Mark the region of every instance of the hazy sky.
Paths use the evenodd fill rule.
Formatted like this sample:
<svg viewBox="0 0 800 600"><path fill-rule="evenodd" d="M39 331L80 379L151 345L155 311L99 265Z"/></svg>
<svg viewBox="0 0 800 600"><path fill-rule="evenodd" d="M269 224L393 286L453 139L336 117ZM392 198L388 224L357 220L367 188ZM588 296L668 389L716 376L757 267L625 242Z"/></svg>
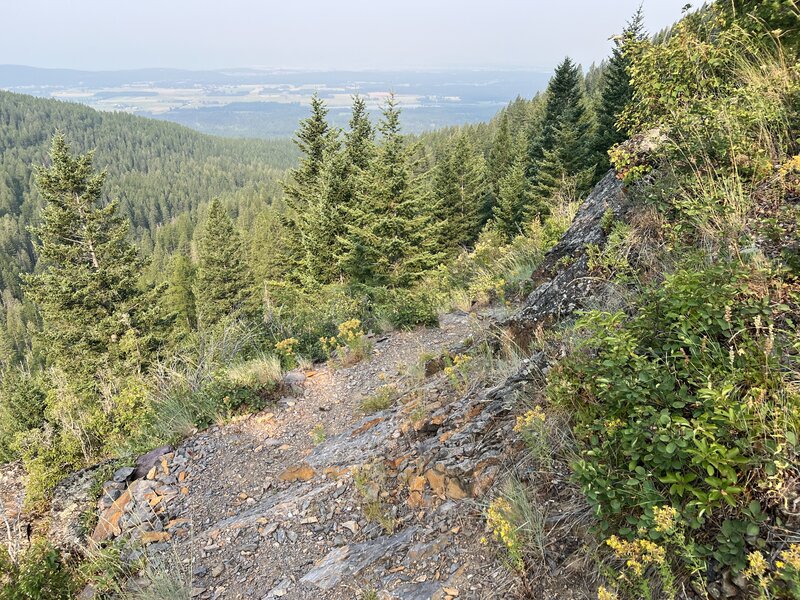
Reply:
<svg viewBox="0 0 800 600"><path fill-rule="evenodd" d="M550 69L567 53L585 65L603 58L610 50L609 36L619 31L641 0L394 0L141 0L0 0L3 33L0 37L0 63L85 69L122 69L142 67L214 68L244 66L309 69L526 67ZM647 29L654 32L678 19L685 0L643 0Z"/></svg>

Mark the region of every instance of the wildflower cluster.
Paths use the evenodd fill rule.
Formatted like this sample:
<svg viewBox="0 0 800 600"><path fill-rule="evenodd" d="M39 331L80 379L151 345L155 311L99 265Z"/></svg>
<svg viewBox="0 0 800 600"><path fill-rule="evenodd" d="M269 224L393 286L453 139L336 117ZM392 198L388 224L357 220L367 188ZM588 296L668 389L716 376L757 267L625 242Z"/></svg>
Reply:
<svg viewBox="0 0 800 600"><path fill-rule="evenodd" d="M618 575L617 582L620 586L627 588L634 588L638 597L648 599L652 598L650 583L647 572L650 567L655 567L660 577L664 595L671 600L676 597L674 578L666 553L665 547L647 539L638 538L632 541L623 540L614 535L605 541L617 558L625 561L625 569ZM666 510L659 513L663 524L674 528L674 515L670 515Z"/></svg>
<svg viewBox="0 0 800 600"><path fill-rule="evenodd" d="M748 566L741 574L750 581L756 583L760 591L762 596L766 594L770 586L771 578L768 574L769 568L768 562L760 551L755 551L748 554L747 558Z"/></svg>
<svg viewBox="0 0 800 600"><path fill-rule="evenodd" d="M775 565L778 571L777 575L779 579L786 583L793 597L800 597L800 544L791 544L788 550L783 551L779 553L780 560L776 561Z"/></svg>
<svg viewBox="0 0 800 600"><path fill-rule="evenodd" d="M300 340L292 337L281 340L275 344L275 349L281 357L284 365L291 368L295 366L297 361L296 350Z"/></svg>
<svg viewBox="0 0 800 600"><path fill-rule="evenodd" d="M472 356L468 355L458 354L452 358L444 369L444 373L455 389L461 391L465 390L468 382L469 366L472 360Z"/></svg>
<svg viewBox="0 0 800 600"><path fill-rule="evenodd" d="M340 324L338 328L338 337L344 344L349 346L364 335L364 333L361 328L361 322L357 319L351 319Z"/></svg>
<svg viewBox="0 0 800 600"><path fill-rule="evenodd" d="M617 418L613 419L605 422L605 426L606 432L608 436L612 436L618 430L624 426L624 422Z"/></svg>
<svg viewBox="0 0 800 600"><path fill-rule="evenodd" d="M600 586L598 590L598 600L618 600L618 596L616 592L608 589L604 586Z"/></svg>
<svg viewBox="0 0 800 600"><path fill-rule="evenodd" d="M786 190L789 194L796 195L800 194L800 155L795 155L780 166L779 175Z"/></svg>
<svg viewBox="0 0 800 600"><path fill-rule="evenodd" d="M285 356L294 356L296 348L299 343L297 339L292 337L293 338L287 338L276 343L275 346L276 351Z"/></svg>
<svg viewBox="0 0 800 600"><path fill-rule="evenodd" d="M524 569L523 547L523 540L513 522L511 505L505 498L499 497L493 500L490 504L487 511L487 524L497 540L505 546L511 563L516 570L521 571Z"/></svg>
<svg viewBox="0 0 800 600"><path fill-rule="evenodd" d="M340 324L338 328L338 336L320 337L319 341L323 351L329 360L335 358L344 363L354 364L369 355L371 346L362 328L360 319L351 319Z"/></svg>
<svg viewBox="0 0 800 600"><path fill-rule="evenodd" d="M765 600L776 596L783 597L782 593L788 591L792 598L800 597L800 544L791 544L788 549L780 552L779 559L775 561L775 569L773 573L766 557L759 551L750 552L747 556L748 567L741 573L757 587L759 600Z"/></svg>
<svg viewBox="0 0 800 600"><path fill-rule="evenodd" d="M664 548L649 540L639 539L630 542L619 538L614 535L609 538L606 543L614 552L617 557L626 560L626 565L635 574L641 577L648 566L653 565L663 565L666 557Z"/></svg>
<svg viewBox="0 0 800 600"><path fill-rule="evenodd" d="M537 406L516 418L516 422L514 427L514 431L519 434L524 443L535 459L542 463L549 465L551 458L550 448L548 440L546 420L546 416L541 407Z"/></svg>
<svg viewBox="0 0 800 600"><path fill-rule="evenodd" d="M674 507L665 505L661 507L657 506L653 508L653 517L656 531L661 534L668 535L674 532L677 526L678 511Z"/></svg>

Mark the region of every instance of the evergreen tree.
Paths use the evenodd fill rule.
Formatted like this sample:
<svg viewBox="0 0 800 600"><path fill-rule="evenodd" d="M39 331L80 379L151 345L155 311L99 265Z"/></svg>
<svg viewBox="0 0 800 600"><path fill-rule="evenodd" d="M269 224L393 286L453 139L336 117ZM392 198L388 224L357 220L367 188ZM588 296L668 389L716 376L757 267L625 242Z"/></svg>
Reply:
<svg viewBox="0 0 800 600"><path fill-rule="evenodd" d="M600 87L601 99L597 114L597 124L593 148L597 155L598 167L598 174L605 172L610 166L607 150L626 139L626 134L618 129L616 123L621 112L630 101L633 94L628 71L631 59L625 54L631 44L643 38L643 16L641 6L626 26L622 34L615 39L615 46L603 74Z"/></svg>
<svg viewBox="0 0 800 600"><path fill-rule="evenodd" d="M559 139L559 129L565 126L574 126L580 143L587 150L589 146L588 134L589 124L585 110L580 69L568 56L557 68L548 85L545 108L541 128L531 136L529 147L529 174L535 179L538 162L543 158L545 151L553 149Z"/></svg>
<svg viewBox="0 0 800 600"><path fill-rule="evenodd" d="M287 229L295 234L287 239L286 256L293 268L289 271L298 274L304 274L306 270L305 264L307 255L304 242L306 235L307 216L306 211L319 193L319 178L324 166L324 162L332 144L338 144L338 130L331 129L327 121L328 109L320 97L314 93L311 102L311 115L302 121L294 141L303 154L298 167L290 171L289 180L285 187L287 211L285 217Z"/></svg>
<svg viewBox="0 0 800 600"><path fill-rule="evenodd" d="M500 181L498 198L493 210L493 221L496 228L501 233L509 240L520 233L521 225L525 217L529 213L532 200L530 188L530 182L526 174L526 161L524 155L520 152L510 168Z"/></svg>
<svg viewBox="0 0 800 600"><path fill-rule="evenodd" d="M344 145L340 144L337 136L329 135L317 176L315 188L310 193L305 207L298 217L298 222L304 254L303 259L303 275L309 285L330 283L342 277L337 258L343 253L339 240L345 231L346 208L354 202L358 178L369 166L374 153L373 134L364 99L354 96L349 130L344 137Z"/></svg>
<svg viewBox="0 0 800 600"><path fill-rule="evenodd" d="M302 211L315 189L322 166L332 131L327 121L328 110L323 100L315 93L311 100L311 115L300 122L300 127L294 140L303 155L299 166L290 172L290 182L286 187L287 205L297 211Z"/></svg>
<svg viewBox="0 0 800 600"><path fill-rule="evenodd" d="M182 332L192 331L196 326L196 303L193 288L194 268L190 260L184 254L178 254L172 260L170 277L166 296L167 308L174 319L178 330Z"/></svg>
<svg viewBox="0 0 800 600"><path fill-rule="evenodd" d="M330 283L339 278L340 269L336 259L341 253L341 245L339 241L345 229L345 209L352 202L354 182L349 178L352 167L346 151L342 151L336 146L331 146L326 153L316 190L302 217L303 229L304 266L306 275L311 278L311 283Z"/></svg>
<svg viewBox="0 0 800 600"><path fill-rule="evenodd" d="M357 95L353 99L352 112L349 124L349 130L345 136L345 145L348 165L352 168L363 170L367 168L374 154L374 134L367 110L366 104L363 98Z"/></svg>
<svg viewBox="0 0 800 600"><path fill-rule="evenodd" d="M361 173L357 181L355 201L346 208L347 220L346 232L341 236L342 252L339 262L344 274L355 282L376 286L405 287L419 277L439 259L434 247L438 239L433 233L430 220L424 209L424 198L420 178L414 174L411 152L404 137L400 132L399 110L395 97L390 96L378 128L382 135L382 141L369 168Z"/></svg>
<svg viewBox="0 0 800 600"><path fill-rule="evenodd" d="M544 150L542 158L537 162L537 176L531 188L531 194L534 201L532 211L529 216L542 216L548 214L548 203L563 187L568 180L574 180L577 185L575 192L582 195L587 192L591 184L594 167L585 167L588 161L586 157L589 149L586 145L586 138L581 138L579 128L573 123L567 121L555 130L555 142L553 148Z"/></svg>
<svg viewBox="0 0 800 600"><path fill-rule="evenodd" d="M91 153L73 157L62 134L53 139L50 155L51 166L37 170L36 184L45 202L41 225L33 230L38 239L37 250L44 269L26 278L28 296L38 305L43 319L42 338L50 360L70 375L94 377L100 367L112 366L132 352L137 354L136 339L147 339L142 316L146 311L142 306L143 297L136 283L144 263L128 239L128 223L117 215L117 202L104 202L101 197L106 173L93 170Z"/></svg>
<svg viewBox="0 0 800 600"><path fill-rule="evenodd" d="M441 239L440 248L447 253L472 244L477 238L480 229L483 224L482 215L489 191L486 179L486 167L484 157L476 151L468 136L463 132L451 140L433 172L434 206L434 214L439 223Z"/></svg>
<svg viewBox="0 0 800 600"><path fill-rule="evenodd" d="M227 317L245 315L252 305L253 282L250 270L246 262L240 238L229 217L217 199L211 202L198 250L198 266L195 291L197 307L197 318L200 323L207 326L213 326Z"/></svg>
<svg viewBox="0 0 800 600"><path fill-rule="evenodd" d="M500 117L497 130L493 138L488 160L488 178L491 185L492 193L495 199L499 197L499 188L500 182L509 170L515 159L515 155L514 140L511 131L509 112L508 110L504 110Z"/></svg>

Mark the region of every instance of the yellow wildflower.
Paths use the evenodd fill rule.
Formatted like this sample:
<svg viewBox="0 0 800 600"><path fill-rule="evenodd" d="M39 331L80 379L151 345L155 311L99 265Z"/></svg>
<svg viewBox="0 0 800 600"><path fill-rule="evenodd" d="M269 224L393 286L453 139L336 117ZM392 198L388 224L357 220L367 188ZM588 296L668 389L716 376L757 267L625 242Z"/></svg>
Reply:
<svg viewBox="0 0 800 600"><path fill-rule="evenodd" d="M665 506L659 507L657 506L653 508L653 515L655 523L655 527L656 531L663 534L667 534L673 531L676 525L678 514L676 508L669 506Z"/></svg>
<svg viewBox="0 0 800 600"><path fill-rule="evenodd" d="M606 589L605 586L600 586L598 590L598 600L618 600L618 595L614 591Z"/></svg>

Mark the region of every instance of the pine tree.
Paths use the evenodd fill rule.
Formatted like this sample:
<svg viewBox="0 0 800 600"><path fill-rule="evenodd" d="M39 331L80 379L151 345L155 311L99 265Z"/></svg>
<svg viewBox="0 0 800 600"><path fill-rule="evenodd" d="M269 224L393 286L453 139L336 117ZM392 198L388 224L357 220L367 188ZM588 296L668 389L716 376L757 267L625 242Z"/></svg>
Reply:
<svg viewBox="0 0 800 600"><path fill-rule="evenodd" d="M214 199L210 204L206 221L199 243L198 254L198 265L195 292L198 322L205 326L213 326L228 317L246 316L252 306L254 282L249 267L246 262L240 238L229 217L218 200Z"/></svg>
<svg viewBox="0 0 800 600"><path fill-rule="evenodd" d="M305 213L319 191L319 178L323 168L326 155L330 152L331 145L338 144L338 131L331 128L327 121L328 108L316 92L311 99L311 115L302 121L294 141L303 154L299 166L289 172L289 180L285 187L287 211L284 218L287 230L295 234L287 238L286 256L291 264L290 272L303 275L306 270L305 264L306 252L304 246L305 228L307 221Z"/></svg>
<svg viewBox="0 0 800 600"><path fill-rule="evenodd" d="M326 151L332 131L327 121L328 110L323 100L315 93L311 100L311 115L300 122L300 128L295 137L295 143L301 151L303 156L298 167L290 172L290 181L286 188L287 205L297 211L302 211L317 184L318 176L321 171Z"/></svg>
<svg viewBox="0 0 800 600"><path fill-rule="evenodd" d="M369 166L375 152L372 128L363 98L354 96L349 130L344 137L344 145L340 144L338 137L328 136L321 166L318 173L316 185L298 219L304 253L303 270L307 285L324 284L338 280L342 274L336 258L344 252L339 241L345 230L346 210L354 201L358 179Z"/></svg>
<svg viewBox="0 0 800 600"><path fill-rule="evenodd" d="M632 98L633 92L628 71L631 59L625 54L631 44L643 39L643 14L641 6L626 26L622 34L615 39L615 46L603 74L600 86L601 99L597 114L597 124L593 148L597 155L598 167L598 175L604 173L610 165L607 153L608 149L626 139L625 133L616 128L616 123L619 115Z"/></svg>
<svg viewBox="0 0 800 600"><path fill-rule="evenodd" d="M348 161L348 155L337 147L330 147L324 159L316 191L302 216L303 226L304 270L312 285L316 283L330 283L338 279L341 272L336 258L341 252L339 240L345 229L345 209L352 202L354 182L350 178L351 165Z"/></svg>
<svg viewBox="0 0 800 600"><path fill-rule="evenodd" d="M579 127L575 124L567 121L562 123L555 131L555 142L553 147L544 151L542 158L537 162L537 176L531 187L531 192L535 206L530 216L545 216L548 212L548 204L558 192L564 188L565 181L574 181L577 185L575 192L580 195L586 193L589 189L594 171L594 166L586 167L589 149L586 145L586 138L581 138Z"/></svg>
<svg viewBox="0 0 800 600"><path fill-rule="evenodd" d="M522 222L531 209L532 198L530 188L530 182L526 174L526 161L524 155L520 152L510 168L502 178L499 185L499 195L493 210L493 221L497 230L509 240L520 233Z"/></svg>
<svg viewBox="0 0 800 600"><path fill-rule="evenodd" d="M499 188L500 182L510 168L514 161L515 157L514 139L511 133L509 110L504 110L500 117L496 134L493 138L488 160L488 179L491 185L492 193L495 199L499 196Z"/></svg>
<svg viewBox="0 0 800 600"><path fill-rule="evenodd" d="M535 180L537 164L543 158L545 151L553 149L559 138L559 128L565 126L574 126L580 143L585 149L589 148L589 123L585 111L580 69L568 56L557 68L548 85L544 115L540 131L533 133L529 146L529 173Z"/></svg>
<svg viewBox="0 0 800 600"><path fill-rule="evenodd" d="M424 194L419 177L414 173L411 153L400 130L399 109L393 94L387 102L379 128L383 139L368 169L360 174L356 186L356 199L346 210L347 224L345 233L341 236L342 250L339 262L344 274L352 281L373 286L404 287L417 279L439 259L434 246L439 239L433 234L429 216L424 209Z"/></svg>
<svg viewBox="0 0 800 600"><path fill-rule="evenodd" d="M189 258L182 254L177 254L172 260L170 276L166 296L167 309L175 321L178 331L182 333L192 331L196 326L197 319L196 312L196 302L193 288L194 268Z"/></svg>
<svg viewBox="0 0 800 600"><path fill-rule="evenodd" d="M349 130L345 136L345 147L349 166L358 170L366 170L374 154L374 134L367 110L366 103L362 97L355 95L353 99L351 118L349 122Z"/></svg>
<svg viewBox="0 0 800 600"><path fill-rule="evenodd" d="M434 215L440 226L440 248L445 252L451 252L474 243L483 224L482 215L489 192L486 176L486 167L483 155L477 152L467 135L462 133L452 139L446 148L444 154L437 163L433 175L434 205Z"/></svg>
<svg viewBox="0 0 800 600"><path fill-rule="evenodd" d="M117 215L117 201L104 202L101 195L106 172L95 172L92 163L92 153L73 157L62 134L53 139L50 153L51 167L38 169L36 176L37 186L46 203L42 215L42 224L33 230L38 239L37 250L44 269L26 277L28 297L38 305L43 320L42 341L53 364L89 385L101 367L106 368L125 361L129 352L139 352L134 340L148 338L142 315L147 312L137 282L144 263L128 239L128 223Z"/></svg>

